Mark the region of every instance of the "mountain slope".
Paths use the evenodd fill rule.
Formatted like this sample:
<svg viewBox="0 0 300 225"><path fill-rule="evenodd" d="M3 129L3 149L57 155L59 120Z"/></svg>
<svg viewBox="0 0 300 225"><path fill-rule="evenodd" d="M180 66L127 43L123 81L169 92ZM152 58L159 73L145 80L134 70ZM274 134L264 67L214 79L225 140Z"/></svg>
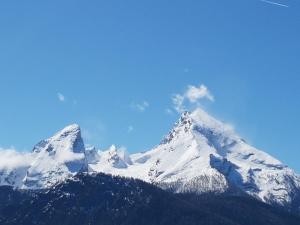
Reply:
<svg viewBox="0 0 300 225"><path fill-rule="evenodd" d="M150 183L154 183L162 187L170 189L175 192L188 192L205 193L209 192L220 193L231 191L245 192L265 202L278 204L284 206L291 205L296 199L299 193L300 187L300 178L293 171L276 159L266 153L255 148L249 145L241 138L237 135L231 127L215 119L202 110L198 109L191 113L184 113L179 121L172 130L157 147L149 151L142 153L134 154L130 156L130 163L125 164L122 168L117 167L110 163L110 159L105 152L100 154L101 161L89 165L91 170L101 172L138 178ZM121 161L122 157L114 157Z"/></svg>
<svg viewBox="0 0 300 225"><path fill-rule="evenodd" d="M147 225L151 225L155 224L160 225L176 224L181 225L237 225L241 224L246 225L294 225L298 224L300 218L276 209L253 199L245 198L234 198L209 195L198 197L194 195L176 195L162 190L154 186L139 180L121 178L100 174L89 175L83 174L78 174L73 179L69 179L62 183L54 186L50 190L35 192L29 191L27 195L16 190L10 190L5 187L0 188L0 223L4 225L25 225L29 224L50 225L56 224L73 225L86 225L90 224L97 225L138 225L142 224ZM10 201L8 197L15 199L19 201Z"/></svg>

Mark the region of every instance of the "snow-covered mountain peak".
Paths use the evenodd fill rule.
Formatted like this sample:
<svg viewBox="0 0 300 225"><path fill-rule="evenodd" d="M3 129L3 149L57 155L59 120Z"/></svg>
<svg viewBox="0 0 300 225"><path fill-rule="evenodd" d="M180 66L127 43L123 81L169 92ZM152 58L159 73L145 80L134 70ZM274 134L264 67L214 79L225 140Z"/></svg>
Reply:
<svg viewBox="0 0 300 225"><path fill-rule="evenodd" d="M87 163L88 164L92 164L97 163L100 159L100 154L99 156L98 151L95 146L87 146L85 149L85 156Z"/></svg>
<svg viewBox="0 0 300 225"><path fill-rule="evenodd" d="M169 188L176 192L224 192L230 190L239 190L247 193L266 202L274 202L282 205L289 204L294 201L294 196L300 188L300 178L294 172L279 161L268 154L253 147L248 144L234 131L233 127L216 119L201 109L196 109L195 111L183 113L178 121L169 133L158 146L149 151L144 152L131 155L132 164L128 164L124 167L117 167L112 164L103 164L103 161L94 166L95 171L99 171L113 174L133 177L157 184L165 188Z"/></svg>
<svg viewBox="0 0 300 225"><path fill-rule="evenodd" d="M127 154L126 150L123 148L118 149L115 145L112 145L108 150L104 151L98 151L99 158L98 162L92 163L89 166L90 171L97 171L102 170L98 168L105 168L111 170L115 170L121 169L123 170L127 168L132 164L132 162L129 154Z"/></svg>
<svg viewBox="0 0 300 225"><path fill-rule="evenodd" d="M40 141L33 149L34 159L27 171L22 183L24 183L23 188L38 188L47 187L59 181L64 179L69 176L78 172L87 170L85 155L85 149L83 140L81 136L81 132L80 128L77 124L73 124L64 128L53 136L47 139Z"/></svg>
<svg viewBox="0 0 300 225"><path fill-rule="evenodd" d="M84 153L85 147L84 149L84 144L83 140L81 136L81 131L79 125L75 124L73 124L66 127L60 131L58 132L53 136L40 142L33 148L33 152L37 153L42 151L43 150L49 152L54 152L68 151L76 153Z"/></svg>
<svg viewBox="0 0 300 225"><path fill-rule="evenodd" d="M81 130L79 125L77 124L72 124L70 125L69 125L64 128L60 131L55 134L52 138L55 139L61 139L68 136L80 136Z"/></svg>
<svg viewBox="0 0 300 225"><path fill-rule="evenodd" d="M174 127L164 139L162 140L161 144L165 144L169 143L174 139L179 139L183 135L191 134L196 131L200 132L204 135L212 135L225 136L232 139L241 139L236 134L232 126L228 124L222 122L216 119L200 108L198 108L191 112L185 111L187 112L182 113L180 119L176 122Z"/></svg>
<svg viewBox="0 0 300 225"><path fill-rule="evenodd" d="M183 113L182 114L180 118L175 124L173 128L163 139L160 144L162 145L170 143L172 140L180 138L179 137L179 136L184 134L185 133L190 132L193 124L192 123L191 113L187 111Z"/></svg>

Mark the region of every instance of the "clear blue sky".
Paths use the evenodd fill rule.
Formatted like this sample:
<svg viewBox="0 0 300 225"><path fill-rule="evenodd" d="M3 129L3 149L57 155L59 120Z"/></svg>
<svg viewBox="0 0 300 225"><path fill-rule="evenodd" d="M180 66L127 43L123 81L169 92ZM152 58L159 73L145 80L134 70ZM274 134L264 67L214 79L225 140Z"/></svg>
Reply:
<svg viewBox="0 0 300 225"><path fill-rule="evenodd" d="M12 146L19 150L30 150L38 141L51 135L58 130L71 123L79 123L83 129L86 142L105 150L110 144L125 146L132 152L146 150L158 144L162 136L167 133L178 118L178 114L168 115L165 110L172 107L171 95L183 92L187 86L205 84L215 97L215 102L204 101L203 107L218 118L233 124L238 132L253 145L266 151L300 172L300 144L299 140L300 112L300 2L292 0L277 1L290 7L286 7L255 0L215 0L131 1L78 1L74 0L28 1L11 1L0 2L0 147L5 148ZM64 96L64 101L59 101L58 92Z"/></svg>

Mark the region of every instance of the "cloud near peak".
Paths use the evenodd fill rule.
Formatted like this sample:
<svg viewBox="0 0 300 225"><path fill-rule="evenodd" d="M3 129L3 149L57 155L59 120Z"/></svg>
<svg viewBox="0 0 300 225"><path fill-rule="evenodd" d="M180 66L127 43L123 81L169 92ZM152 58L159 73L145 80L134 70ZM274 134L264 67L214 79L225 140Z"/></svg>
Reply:
<svg viewBox="0 0 300 225"><path fill-rule="evenodd" d="M213 102L216 100L209 90L204 84L201 84L199 87L191 85L188 85L188 86L183 94L177 94L173 95L172 100L174 108L176 111L181 113L182 112L186 110L185 102L187 102L191 104L198 104L200 100L205 99L210 101Z"/></svg>
<svg viewBox="0 0 300 225"><path fill-rule="evenodd" d="M213 96L205 85L202 84L198 87L190 85L189 85L187 90L185 94L185 95L190 102L197 102L198 100L206 98L207 99L212 102L214 101L214 96Z"/></svg>
<svg viewBox="0 0 300 225"><path fill-rule="evenodd" d="M149 102L145 101L144 101L140 103L133 103L131 104L131 108L135 110L140 112L144 112L150 105Z"/></svg>
<svg viewBox="0 0 300 225"><path fill-rule="evenodd" d="M13 148L7 149L0 148L0 169L8 169L24 167L29 166L32 161L33 158L31 153L27 152L19 152Z"/></svg>

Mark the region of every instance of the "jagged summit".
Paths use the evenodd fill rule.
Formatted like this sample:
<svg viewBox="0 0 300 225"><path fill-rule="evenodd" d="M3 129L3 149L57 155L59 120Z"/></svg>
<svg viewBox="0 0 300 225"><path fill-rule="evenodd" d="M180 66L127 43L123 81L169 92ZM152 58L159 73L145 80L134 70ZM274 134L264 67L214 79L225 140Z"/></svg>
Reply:
<svg viewBox="0 0 300 225"><path fill-rule="evenodd" d="M161 144L165 144L170 142L174 138L189 132L192 132L193 130L197 130L200 132L210 134L218 134L224 136L231 136L237 138L239 137L234 131L233 127L230 125L222 122L216 119L200 108L198 108L191 112L187 111L183 112L179 120L175 124L173 129L169 133L161 142Z"/></svg>
<svg viewBox="0 0 300 225"><path fill-rule="evenodd" d="M77 153L83 153L85 148L84 149L84 144L83 140L81 136L81 130L78 124L73 124L66 127L49 138L41 141L36 145L34 146L33 151L37 153L43 150L45 150L49 152L56 151L56 152L61 151L66 151L66 150Z"/></svg>
<svg viewBox="0 0 300 225"><path fill-rule="evenodd" d="M181 114L179 121L176 122L175 126L181 126L189 124L193 124L195 125L204 127L221 132L226 131L228 130L233 132L233 127L215 118L207 113L207 112L200 108L197 108L193 111L186 111Z"/></svg>
<svg viewBox="0 0 300 225"><path fill-rule="evenodd" d="M87 164L85 158L85 149L83 140L81 136L81 131L79 125L75 124L71 124L63 129L50 138L40 141L33 149L33 157L34 159L27 169L26 174L22 181L22 188L28 188L33 189L49 187L55 183L61 181L70 176L78 172L87 170Z"/></svg>
<svg viewBox="0 0 300 225"><path fill-rule="evenodd" d="M179 136L181 133L185 133L189 131L192 126L192 122L191 113L187 111L183 113L182 114L180 118L175 124L173 128L164 138L161 142L160 144L166 144L170 142L175 138Z"/></svg>
<svg viewBox="0 0 300 225"><path fill-rule="evenodd" d="M64 134L75 133L81 132L79 131L81 130L79 125L75 123L73 124L71 124L65 127L61 130L56 133L53 137L62 136L64 136Z"/></svg>

